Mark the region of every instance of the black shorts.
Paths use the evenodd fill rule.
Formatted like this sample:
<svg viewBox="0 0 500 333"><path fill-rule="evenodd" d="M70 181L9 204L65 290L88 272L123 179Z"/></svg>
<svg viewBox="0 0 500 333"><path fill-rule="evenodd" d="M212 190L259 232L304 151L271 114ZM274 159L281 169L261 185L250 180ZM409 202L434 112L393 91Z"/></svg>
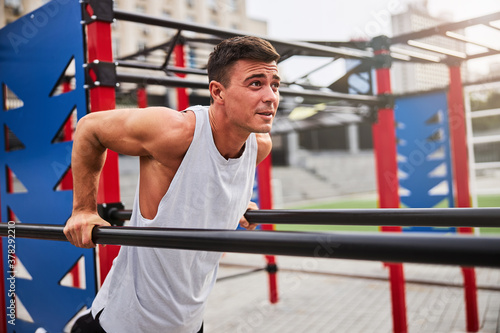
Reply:
<svg viewBox="0 0 500 333"><path fill-rule="evenodd" d="M102 309L97 315L95 319L92 316L91 312L81 317L76 321L71 330L71 333L106 333L99 323L99 317L102 311Z"/></svg>
<svg viewBox="0 0 500 333"><path fill-rule="evenodd" d="M101 314L102 310L97 314L95 320L92 316L91 312L81 317L76 321L71 330L71 333L106 333L99 323L99 318ZM203 322L202 325L198 333L203 333Z"/></svg>

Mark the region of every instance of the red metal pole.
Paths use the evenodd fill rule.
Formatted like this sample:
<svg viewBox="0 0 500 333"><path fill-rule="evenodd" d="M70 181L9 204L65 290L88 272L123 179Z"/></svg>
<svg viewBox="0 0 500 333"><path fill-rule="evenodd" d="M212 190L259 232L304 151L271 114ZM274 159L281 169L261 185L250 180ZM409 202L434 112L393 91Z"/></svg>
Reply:
<svg viewBox="0 0 500 333"><path fill-rule="evenodd" d="M260 207L262 209L272 209L273 204L272 201L271 172L272 163L270 154L258 165L257 176ZM277 303L279 299L278 295L277 278L277 268L275 256L267 255L269 256L265 256L267 262L268 276L269 279L270 301L273 304ZM262 230L273 230L275 229L274 225L264 224L260 226Z"/></svg>
<svg viewBox="0 0 500 333"><path fill-rule="evenodd" d="M136 95L137 97L137 104L139 108L146 108L148 105L146 88L142 85L137 87Z"/></svg>
<svg viewBox="0 0 500 333"><path fill-rule="evenodd" d="M393 105L388 105L378 110L377 121L373 126L373 138L377 179L379 202L379 208L399 208L400 203L399 198L397 172L396 130L395 123ZM399 264L386 263L386 267L388 267L390 280L393 322L393 331L396 333L407 333L407 327L405 291L403 265ZM377 91L379 95L391 96L392 92L390 76L390 70L391 62L387 37L383 36L374 38L373 43L375 53L376 65ZM382 232L401 232L401 227L381 227Z"/></svg>
<svg viewBox="0 0 500 333"><path fill-rule="evenodd" d="M190 105L189 104L189 99L186 88L176 88L177 94L177 109L180 111L187 109ZM184 44L178 44L174 47L175 61L175 66L185 68L185 59ZM176 75L182 78L186 76L185 74L177 73Z"/></svg>
<svg viewBox="0 0 500 333"><path fill-rule="evenodd" d="M449 122L452 158L452 164L456 197L456 207L471 207L469 187L469 177L465 117L463 92L460 68L460 64L454 64L449 66L450 82L448 97L449 111ZM466 310L466 326L468 332L477 332L479 328L477 297L477 289L475 271L473 267L462 267L462 272L464 280L464 291ZM473 233L473 228L458 228L459 233Z"/></svg>
<svg viewBox="0 0 500 333"><path fill-rule="evenodd" d="M92 62L97 59L97 60L109 62L113 61L111 31L111 24L107 22L95 21L87 25L87 39L88 61ZM97 200L99 204L120 202L119 174L118 163L118 153L108 150L105 164L103 169L101 175ZM91 112L115 109L115 87L104 87L101 86L90 89L90 96ZM98 248L99 253L100 271L100 283L102 284L112 265L113 260L119 252L119 246L99 246Z"/></svg>

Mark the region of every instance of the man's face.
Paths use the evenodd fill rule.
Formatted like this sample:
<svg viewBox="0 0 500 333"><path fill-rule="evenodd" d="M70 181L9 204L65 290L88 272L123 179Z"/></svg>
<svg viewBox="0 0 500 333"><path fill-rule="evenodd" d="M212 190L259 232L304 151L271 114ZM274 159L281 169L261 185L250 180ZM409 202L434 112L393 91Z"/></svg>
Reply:
<svg viewBox="0 0 500 333"><path fill-rule="evenodd" d="M278 68L275 61L268 63L250 60L239 60L233 66L230 71L229 78L229 82L224 90L224 103L226 107L228 120L239 127L246 132L263 133L267 133L271 131L273 119L278 108L279 100L279 92L280 78L278 74Z"/></svg>

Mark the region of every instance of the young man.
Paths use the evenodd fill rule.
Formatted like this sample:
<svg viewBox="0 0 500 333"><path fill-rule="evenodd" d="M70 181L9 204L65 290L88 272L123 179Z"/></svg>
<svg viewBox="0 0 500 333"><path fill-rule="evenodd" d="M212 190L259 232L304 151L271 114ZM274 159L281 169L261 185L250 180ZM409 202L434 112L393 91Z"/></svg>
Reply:
<svg viewBox="0 0 500 333"><path fill-rule="evenodd" d="M278 53L268 42L256 37L236 37L221 42L211 54L208 62L209 88L211 96L210 107L193 107L181 112L159 107L98 112L87 115L79 121L74 139L72 166L74 181L74 202L73 213L64 230L69 241L76 246L89 248L95 246L91 239L92 227L110 225L97 215L96 202L99 177L108 148L122 154L140 156L140 176L131 221L131 226L220 229L235 229L239 223L248 230L256 228L242 217L247 208L257 208L250 201L256 165L270 153L271 143L269 134L279 101ZM77 332L144 332L194 333L202 331L202 320L205 304L216 277L221 253L123 246L93 304L91 314L78 321L73 330ZM91 321L87 327L85 321Z"/></svg>

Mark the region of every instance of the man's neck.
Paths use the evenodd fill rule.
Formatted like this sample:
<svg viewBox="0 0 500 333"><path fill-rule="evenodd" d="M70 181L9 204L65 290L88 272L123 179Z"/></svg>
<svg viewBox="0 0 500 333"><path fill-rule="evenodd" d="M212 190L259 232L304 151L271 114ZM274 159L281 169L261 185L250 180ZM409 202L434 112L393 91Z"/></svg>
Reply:
<svg viewBox="0 0 500 333"><path fill-rule="evenodd" d="M235 130L234 132L228 123L224 121L224 117L222 112L218 112L212 104L209 109L209 120L215 145L221 155L227 159L240 157L244 151L246 140L248 136L244 137L241 135L237 135Z"/></svg>

